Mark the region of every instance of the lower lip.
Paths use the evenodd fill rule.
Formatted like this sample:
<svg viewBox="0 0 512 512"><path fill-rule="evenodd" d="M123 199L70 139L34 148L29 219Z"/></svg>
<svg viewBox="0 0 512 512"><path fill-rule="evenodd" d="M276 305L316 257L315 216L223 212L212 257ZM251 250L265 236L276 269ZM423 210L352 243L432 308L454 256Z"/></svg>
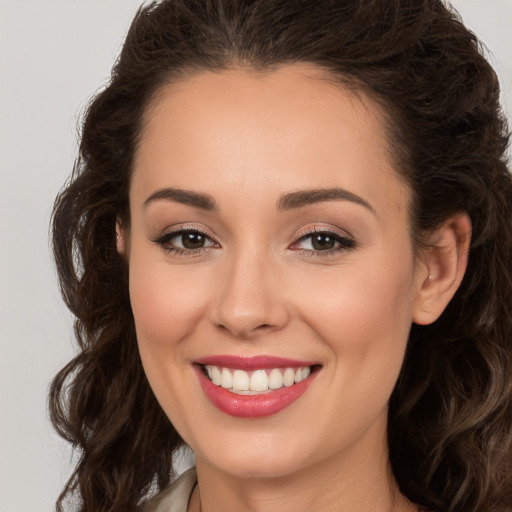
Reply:
<svg viewBox="0 0 512 512"><path fill-rule="evenodd" d="M313 373L306 379L289 387L285 387L265 393L256 395L240 395L216 385L204 374L201 366L196 366L196 368L203 391L216 408L231 416L242 418L260 418L276 414L297 400L308 388L316 376L317 372Z"/></svg>

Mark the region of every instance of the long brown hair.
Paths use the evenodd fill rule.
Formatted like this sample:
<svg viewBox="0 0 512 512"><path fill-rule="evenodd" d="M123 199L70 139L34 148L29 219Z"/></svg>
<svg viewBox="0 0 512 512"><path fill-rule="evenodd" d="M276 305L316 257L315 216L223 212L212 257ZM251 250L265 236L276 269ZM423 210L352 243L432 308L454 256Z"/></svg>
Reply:
<svg viewBox="0 0 512 512"><path fill-rule="evenodd" d="M416 243L454 212L467 211L474 227L469 264L463 283L441 318L430 326L413 326L402 372L391 399L388 429L391 462L394 475L404 495L427 509L443 512L508 512L512 511L512 181L506 165L507 127L499 105L499 86L494 72L483 56L476 36L466 29L456 13L439 0L164 0L146 5L136 15L107 87L92 100L84 117L79 155L71 178L56 200L53 216L53 247L63 298L74 315L79 354L53 379L48 402L55 429L79 450L80 459L56 506L61 511L66 497L76 495L81 512L133 511L149 496L171 481L173 453L183 442L155 400L140 364L128 292L126 264L116 251L115 226L118 217L129 226L128 195L131 169L145 108L163 85L194 71L245 66L265 71L286 63L309 62L325 68L335 80L368 93L386 112L389 144L395 156L397 169L414 192L410 224Z"/></svg>

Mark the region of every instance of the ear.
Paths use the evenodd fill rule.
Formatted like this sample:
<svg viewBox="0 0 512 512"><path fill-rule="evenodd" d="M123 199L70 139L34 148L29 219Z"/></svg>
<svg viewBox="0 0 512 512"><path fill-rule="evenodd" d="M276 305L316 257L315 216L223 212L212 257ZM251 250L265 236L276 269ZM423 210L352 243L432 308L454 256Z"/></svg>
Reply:
<svg viewBox="0 0 512 512"><path fill-rule="evenodd" d="M430 247L424 250L417 271L418 286L413 311L413 320L416 324L425 325L433 323L442 313L454 295L463 279L467 266L469 249L471 237L471 222L466 212L460 212L450 217L439 227L435 231L428 240Z"/></svg>
<svg viewBox="0 0 512 512"><path fill-rule="evenodd" d="M126 256L126 234L121 222L119 218L117 218L116 223L116 245L117 251L121 256Z"/></svg>

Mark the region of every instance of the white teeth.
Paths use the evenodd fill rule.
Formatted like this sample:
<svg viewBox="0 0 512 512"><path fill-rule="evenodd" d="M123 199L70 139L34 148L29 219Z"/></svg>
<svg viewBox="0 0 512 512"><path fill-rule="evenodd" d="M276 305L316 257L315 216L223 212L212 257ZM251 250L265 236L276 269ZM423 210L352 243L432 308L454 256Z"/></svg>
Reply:
<svg viewBox="0 0 512 512"><path fill-rule="evenodd" d="M298 383L307 378L310 374L310 369L311 368L308 367L304 368L298 368L295 374L295 383Z"/></svg>
<svg viewBox="0 0 512 512"><path fill-rule="evenodd" d="M232 384L233 391L248 391L250 382L249 376L245 371L239 370L235 370L233 373L233 386Z"/></svg>
<svg viewBox="0 0 512 512"><path fill-rule="evenodd" d="M228 369L224 368L221 373L221 383L220 383L223 388L229 389L233 387L233 377L231 373Z"/></svg>
<svg viewBox="0 0 512 512"><path fill-rule="evenodd" d="M268 376L264 370L257 370L251 375L250 380L250 385L249 389L252 391L266 391L268 388L269 380Z"/></svg>
<svg viewBox="0 0 512 512"><path fill-rule="evenodd" d="M278 369L272 369L269 375L268 380L268 388L273 390L281 388L283 385L283 377L280 370Z"/></svg>
<svg viewBox="0 0 512 512"><path fill-rule="evenodd" d="M221 374L218 368L214 366L212 369L212 374L211 378L212 382L216 385L220 385L221 383Z"/></svg>
<svg viewBox="0 0 512 512"><path fill-rule="evenodd" d="M232 391L239 394L254 394L267 392L285 387L289 387L308 378L311 372L311 368L307 367L293 368L287 368L261 369L248 372L239 369L233 370L226 368L209 365L205 365L206 372L211 381L216 385Z"/></svg>
<svg viewBox="0 0 512 512"><path fill-rule="evenodd" d="M284 373L283 376L283 382L284 386L289 387L293 385L295 380L295 370L291 368L287 368Z"/></svg>

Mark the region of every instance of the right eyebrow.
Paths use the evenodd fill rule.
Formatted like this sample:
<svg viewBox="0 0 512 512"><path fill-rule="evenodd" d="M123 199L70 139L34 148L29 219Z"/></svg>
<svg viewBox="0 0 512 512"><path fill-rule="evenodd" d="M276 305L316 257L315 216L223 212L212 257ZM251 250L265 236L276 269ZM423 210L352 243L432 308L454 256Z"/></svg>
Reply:
<svg viewBox="0 0 512 512"><path fill-rule="evenodd" d="M299 208L313 204L328 201L334 201L338 200L347 201L360 205L367 209L374 214L376 213L373 207L363 198L345 189L338 187L332 188L308 189L284 194L279 200L277 204L278 210L289 210Z"/></svg>
<svg viewBox="0 0 512 512"><path fill-rule="evenodd" d="M218 205L212 196L205 194L183 189L167 187L158 190L151 194L144 202L144 207L146 207L152 203L159 200L165 200L172 201L209 211L218 210Z"/></svg>

